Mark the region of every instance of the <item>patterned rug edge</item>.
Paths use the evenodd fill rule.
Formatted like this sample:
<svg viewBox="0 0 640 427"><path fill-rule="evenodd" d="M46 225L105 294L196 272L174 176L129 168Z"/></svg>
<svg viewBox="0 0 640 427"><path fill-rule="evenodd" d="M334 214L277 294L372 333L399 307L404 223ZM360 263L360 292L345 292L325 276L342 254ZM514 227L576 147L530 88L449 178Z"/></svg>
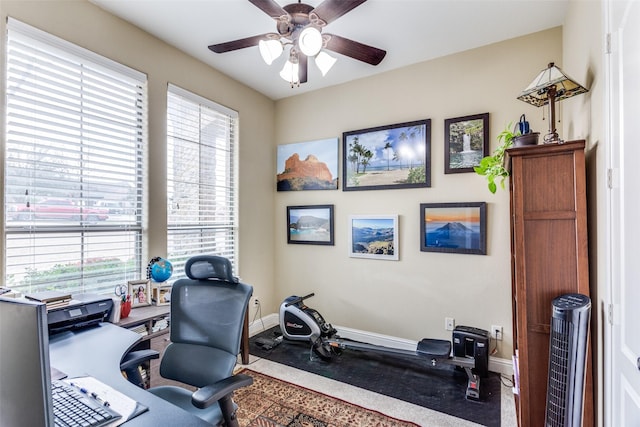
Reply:
<svg viewBox="0 0 640 427"><path fill-rule="evenodd" d="M421 427L418 424L391 416L377 410L368 408L328 394L311 389L307 387L303 386L246 368L242 368L236 373L242 373L251 376L254 380L254 385L238 390L234 394L234 400L238 403L240 408L238 414L239 419L245 417L244 421L241 425L249 426L258 425L268 425L270 424L255 423L255 419L247 419L247 415L248 409L243 407L240 401L248 396L258 385L260 377L281 385L285 388L297 389L314 396L318 396L329 401L338 402L346 407L353 408L364 414L370 414L374 417L383 418L389 421L391 426ZM304 403L294 400L287 402L287 397L279 396L282 401L276 401L280 408L284 407L283 401L291 404L292 409L297 405L304 406ZM299 420L295 419L291 419L290 422L275 425L290 425L294 426L301 425ZM334 419L324 421L328 424L317 424L320 425L339 426ZM314 412L312 408L305 407L303 412ZM292 418L290 413L287 419ZM374 425L381 425L377 423Z"/></svg>

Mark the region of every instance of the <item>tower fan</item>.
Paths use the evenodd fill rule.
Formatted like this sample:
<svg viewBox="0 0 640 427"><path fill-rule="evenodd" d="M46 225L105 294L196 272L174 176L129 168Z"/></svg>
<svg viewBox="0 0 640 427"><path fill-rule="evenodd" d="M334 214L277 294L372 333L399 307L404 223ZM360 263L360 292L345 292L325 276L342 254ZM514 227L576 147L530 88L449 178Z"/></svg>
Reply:
<svg viewBox="0 0 640 427"><path fill-rule="evenodd" d="M547 390L546 427L581 427L582 421L587 350L591 304L590 298L581 294L567 294L556 298L552 302L552 310L550 344L549 365Z"/></svg>

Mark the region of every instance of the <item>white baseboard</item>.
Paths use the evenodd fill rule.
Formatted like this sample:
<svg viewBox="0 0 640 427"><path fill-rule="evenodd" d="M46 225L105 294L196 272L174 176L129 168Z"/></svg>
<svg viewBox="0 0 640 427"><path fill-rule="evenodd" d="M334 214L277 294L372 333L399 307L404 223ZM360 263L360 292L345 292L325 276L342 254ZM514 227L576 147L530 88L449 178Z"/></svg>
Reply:
<svg viewBox="0 0 640 427"><path fill-rule="evenodd" d="M417 342L401 338L365 331L339 326L333 325L338 331L338 335L344 338L386 347L390 347L413 351L417 348Z"/></svg>
<svg viewBox="0 0 640 427"><path fill-rule="evenodd" d="M494 357L490 357L489 362L489 371L498 373L507 377L512 378L513 374L513 367L512 360Z"/></svg>
<svg viewBox="0 0 640 427"><path fill-rule="evenodd" d="M249 336L251 337L261 332L279 324L279 317L277 313L273 313L253 321L249 325Z"/></svg>
<svg viewBox="0 0 640 427"><path fill-rule="evenodd" d="M412 351L417 348L417 341L416 341L365 331L334 325L341 337L371 344L395 348ZM249 335L252 336L279 324L279 319L278 314L273 313L254 321L249 326ZM511 359L505 359L494 357L490 357L489 362L489 371L508 376L513 375L513 368Z"/></svg>

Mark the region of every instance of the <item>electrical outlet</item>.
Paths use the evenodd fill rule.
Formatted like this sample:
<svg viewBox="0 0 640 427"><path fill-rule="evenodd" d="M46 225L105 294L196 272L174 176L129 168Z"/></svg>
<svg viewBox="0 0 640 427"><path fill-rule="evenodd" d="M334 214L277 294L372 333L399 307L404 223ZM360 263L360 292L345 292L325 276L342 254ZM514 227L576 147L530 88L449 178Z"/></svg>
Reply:
<svg viewBox="0 0 640 427"><path fill-rule="evenodd" d="M495 339L496 340L502 340L503 338L503 327L498 325L492 325L491 330L491 337Z"/></svg>
<svg viewBox="0 0 640 427"><path fill-rule="evenodd" d="M254 298L254 304L255 306L259 306L260 304L260 302L258 298Z"/></svg>
<svg viewBox="0 0 640 427"><path fill-rule="evenodd" d="M455 326L455 322L454 318L450 317L446 317L445 320L445 330L452 331L453 331Z"/></svg>

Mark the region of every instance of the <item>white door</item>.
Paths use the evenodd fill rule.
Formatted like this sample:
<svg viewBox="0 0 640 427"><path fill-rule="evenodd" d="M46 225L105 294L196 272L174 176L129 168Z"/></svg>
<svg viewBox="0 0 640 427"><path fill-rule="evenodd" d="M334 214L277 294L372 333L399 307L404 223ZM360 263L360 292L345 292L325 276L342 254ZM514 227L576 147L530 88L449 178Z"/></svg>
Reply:
<svg viewBox="0 0 640 427"><path fill-rule="evenodd" d="M608 103L610 126L608 134L610 139L609 165L613 178L609 195L609 231L610 241L609 274L612 308L612 323L607 323L606 332L607 353L605 391L605 424L612 427L623 426L640 426L640 164L640 1L626 0L607 0L608 14L608 29L611 39L611 45L608 66L608 81L611 97Z"/></svg>

